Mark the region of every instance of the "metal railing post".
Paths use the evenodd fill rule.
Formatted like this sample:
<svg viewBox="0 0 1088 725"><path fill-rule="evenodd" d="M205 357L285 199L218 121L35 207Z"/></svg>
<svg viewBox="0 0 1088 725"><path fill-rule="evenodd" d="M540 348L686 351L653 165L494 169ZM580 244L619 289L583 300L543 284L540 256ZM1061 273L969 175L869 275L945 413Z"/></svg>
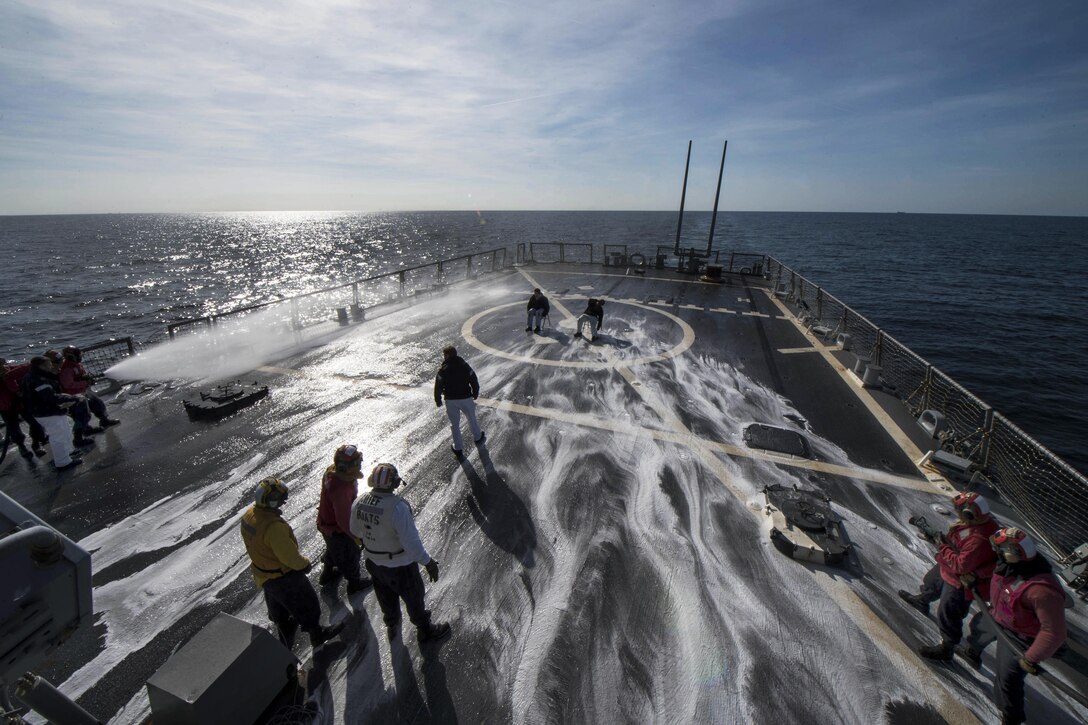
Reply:
<svg viewBox="0 0 1088 725"><path fill-rule="evenodd" d="M823 319L822 311L823 292L821 287L816 287L816 320L821 323Z"/></svg>
<svg viewBox="0 0 1088 725"><path fill-rule="evenodd" d="M399 281L399 290L398 297L403 298L406 293L406 275L404 271L400 271L398 275Z"/></svg>
<svg viewBox="0 0 1088 725"><path fill-rule="evenodd" d="M990 451L995 418L993 408L987 407L984 414L983 433L981 444L980 456L980 466L984 469L988 468Z"/></svg>
<svg viewBox="0 0 1088 725"><path fill-rule="evenodd" d="M292 298L290 301L292 328L297 331L302 329L299 314L298 300Z"/></svg>
<svg viewBox="0 0 1088 725"><path fill-rule="evenodd" d="M560 262L565 264L565 243L559 241L560 253Z"/></svg>
<svg viewBox="0 0 1088 725"><path fill-rule="evenodd" d="M437 283L440 284L443 282L444 272L444 265L443 260L439 260L437 267Z"/></svg>
<svg viewBox="0 0 1088 725"><path fill-rule="evenodd" d="M927 364L923 388L923 393L922 410L929 410L930 408L932 396L931 392L933 377L933 367L931 364Z"/></svg>
<svg viewBox="0 0 1088 725"><path fill-rule="evenodd" d="M353 305L358 306L360 301L359 296L358 282L352 283L352 287Z"/></svg>
<svg viewBox="0 0 1088 725"><path fill-rule="evenodd" d="M875 342L871 359L871 363L878 366L882 365L881 359L883 339L884 335L882 329L877 329Z"/></svg>

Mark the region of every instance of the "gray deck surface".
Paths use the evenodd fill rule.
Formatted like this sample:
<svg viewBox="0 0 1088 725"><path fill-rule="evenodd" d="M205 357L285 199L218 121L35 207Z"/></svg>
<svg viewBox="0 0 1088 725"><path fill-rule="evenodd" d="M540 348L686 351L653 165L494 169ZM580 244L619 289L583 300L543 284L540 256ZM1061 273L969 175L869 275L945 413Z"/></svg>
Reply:
<svg viewBox="0 0 1088 725"><path fill-rule="evenodd" d="M143 683L173 650L223 609L255 623L266 622L236 527L256 481L277 474L294 487L285 509L305 553L316 559L323 547L314 525L321 472L341 442L361 444L366 468L387 460L401 469L425 544L443 569L426 596L436 618L453 623L453 638L420 653L407 620L402 640L387 642L373 593L322 592L326 617L349 622L341 641L325 646L311 664L308 691L322 722L850 722L991 722L997 717L990 700L992 649L980 675L962 664L932 665L912 654L916 645L937 641L936 623L901 604L894 591L915 588L934 553L905 522L914 513L938 520L948 495L920 473L900 443L921 436L891 396L869 392L831 363L849 354L821 351L756 278L730 276L719 286L652 269L645 277L590 266L539 265L482 278L410 305L371 311L368 321L333 333L244 376L272 386L268 400L218 423L191 423L181 411L185 385L130 386L110 408L124 423L102 435L81 470L57 475L45 461L31 465L11 455L0 470L3 490L94 553L96 625L77 634L41 672L99 717L138 723L148 715ZM835 569L794 562L769 545L760 490L769 483L795 484L830 495L856 548L850 567ZM450 452L448 421L432 400L433 377L446 344L455 344L481 378L479 416L488 440L459 465ZM814 462L745 449L742 429L753 422L792 428L807 436ZM1031 720L1070 724L1087 715L1033 685L1029 698ZM606 298L604 335L593 343L572 338L573 322L590 296ZM537 285L552 299L551 325L541 336L524 333L526 298ZM905 427L894 437L868 406ZM1086 621L1080 608L1070 615L1080 638ZM308 659L307 637L300 635L295 652ZM224 339L221 355L239 353Z"/></svg>

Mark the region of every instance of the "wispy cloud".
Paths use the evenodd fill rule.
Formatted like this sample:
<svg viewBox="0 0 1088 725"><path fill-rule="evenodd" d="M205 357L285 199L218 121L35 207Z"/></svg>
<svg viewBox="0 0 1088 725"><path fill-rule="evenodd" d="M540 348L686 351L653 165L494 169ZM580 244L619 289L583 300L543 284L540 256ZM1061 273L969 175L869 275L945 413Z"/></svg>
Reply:
<svg viewBox="0 0 1088 725"><path fill-rule="evenodd" d="M564 208L673 207L686 140L699 140L693 172L712 176L722 138L732 140L726 208L812 208L812 194L788 195L791 177L849 179L864 187L881 164L892 179L939 147L957 149L921 171L933 183L909 188L917 208L955 198L964 211L999 211L981 190L951 189L952 165L979 169L987 138L1004 143L1012 129L1048 152L1057 137L1073 156L1085 154L1083 69L1088 62L1073 29L1088 18L1078 3L1043 3L1047 9L925 1L900 10L852 1L819 7L795 2L557 2L533 7L510 2L423 3L160 0L9 0L0 12L0 213L95 210L105 196L100 179L109 178L119 190L109 209L160 210L164 195L139 193L147 178L157 178L156 189L174 189L168 209L269 207L260 197L298 199L293 208L434 208L559 206ZM857 198L849 184L840 195L821 195L821 208L848 208ZM617 189L629 179L640 179L638 192ZM207 180L198 193L186 186L200 176ZM967 136L979 157L963 157ZM1037 211L1088 213L1085 207ZM694 202L710 207L705 191Z"/></svg>

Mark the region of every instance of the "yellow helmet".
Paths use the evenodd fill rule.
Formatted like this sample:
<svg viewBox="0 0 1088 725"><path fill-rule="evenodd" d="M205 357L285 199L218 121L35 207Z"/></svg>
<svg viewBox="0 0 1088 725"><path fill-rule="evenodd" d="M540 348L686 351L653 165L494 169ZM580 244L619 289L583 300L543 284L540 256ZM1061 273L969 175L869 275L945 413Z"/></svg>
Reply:
<svg viewBox="0 0 1088 725"><path fill-rule="evenodd" d="M289 494L288 488L280 479L273 477L269 477L260 481L254 491L254 499L256 506L264 508L272 508L276 509L280 508L287 499Z"/></svg>

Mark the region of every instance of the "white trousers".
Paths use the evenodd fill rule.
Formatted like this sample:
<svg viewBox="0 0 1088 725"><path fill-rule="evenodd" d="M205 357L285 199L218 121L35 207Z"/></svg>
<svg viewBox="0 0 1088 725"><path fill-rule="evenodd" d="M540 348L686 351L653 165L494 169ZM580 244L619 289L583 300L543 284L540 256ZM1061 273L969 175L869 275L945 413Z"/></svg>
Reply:
<svg viewBox="0 0 1088 725"><path fill-rule="evenodd" d="M58 467L68 465L72 460L71 455L74 450L72 423L70 417L66 415L40 417L36 419L42 426L49 439L49 445L53 455L54 464Z"/></svg>
<svg viewBox="0 0 1088 725"><path fill-rule="evenodd" d="M481 435L481 430L477 421L475 401L471 398L455 399L445 399L446 410L451 426L454 450L463 451L463 440L460 425L461 414L464 413L468 421L473 440L479 439Z"/></svg>

